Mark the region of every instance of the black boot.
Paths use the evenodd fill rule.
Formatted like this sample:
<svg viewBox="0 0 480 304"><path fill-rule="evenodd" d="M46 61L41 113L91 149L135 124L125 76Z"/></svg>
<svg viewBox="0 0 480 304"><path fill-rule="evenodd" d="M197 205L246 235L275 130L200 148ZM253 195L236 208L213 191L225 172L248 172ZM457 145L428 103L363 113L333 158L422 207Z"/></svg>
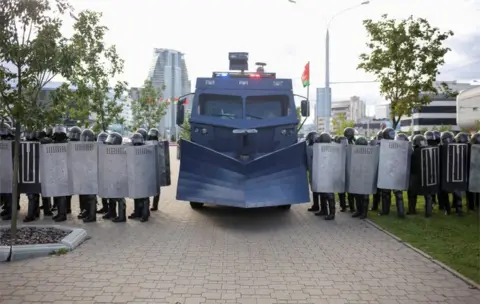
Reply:
<svg viewBox="0 0 480 304"><path fill-rule="evenodd" d="M432 204L433 206L437 205L437 196L438 195L435 194L431 195L432 200Z"/></svg>
<svg viewBox="0 0 480 304"><path fill-rule="evenodd" d="M453 194L453 202L452 200L453 205L455 208L456 213L458 216L462 216L463 215L462 206L462 197L460 192L458 191L454 191Z"/></svg>
<svg viewBox="0 0 480 304"><path fill-rule="evenodd" d="M442 190L440 190L438 194L438 200L439 210L445 210L445 214L447 214L447 215L451 213L451 206L449 200L449 194L446 192Z"/></svg>
<svg viewBox="0 0 480 304"><path fill-rule="evenodd" d="M30 222L35 221L38 216L39 212L39 199L36 199L36 195L34 194L29 194L27 195L28 201L27 215L24 219L23 222L27 223Z"/></svg>
<svg viewBox="0 0 480 304"><path fill-rule="evenodd" d="M72 212L71 208L71 204L72 196L66 196L66 212L67 214L71 214Z"/></svg>
<svg viewBox="0 0 480 304"><path fill-rule="evenodd" d="M345 212L347 210L346 201L346 193L340 193L338 194L339 198L339 202L340 208L341 206L340 212Z"/></svg>
<svg viewBox="0 0 480 304"><path fill-rule="evenodd" d="M115 200L118 202L118 216L113 219L112 221L116 223L122 222L126 222L126 204L125 199L122 198L122 199Z"/></svg>
<svg viewBox="0 0 480 304"><path fill-rule="evenodd" d="M381 200L381 211L379 215L389 215L391 203L391 190L382 189Z"/></svg>
<svg viewBox="0 0 480 304"><path fill-rule="evenodd" d="M424 196L425 202L425 217L430 217L432 216L433 204L432 196L430 195L426 195Z"/></svg>
<svg viewBox="0 0 480 304"><path fill-rule="evenodd" d="M313 204L307 211L311 212L315 212L319 211L320 207L319 206L319 193L312 192Z"/></svg>
<svg viewBox="0 0 480 304"><path fill-rule="evenodd" d="M51 209L51 211L56 211L57 209L57 200L54 198L52 198L53 202Z"/></svg>
<svg viewBox="0 0 480 304"><path fill-rule="evenodd" d="M352 215L353 218L359 217L361 216L363 212L362 208L363 206L362 202L363 196L359 194L355 194L357 195L353 195L355 200L356 210Z"/></svg>
<svg viewBox="0 0 480 304"><path fill-rule="evenodd" d="M132 214L128 216L128 219L136 219L141 217L141 208L142 203L141 199L134 199L134 209Z"/></svg>
<svg viewBox="0 0 480 304"><path fill-rule="evenodd" d="M117 217L116 206L116 201L112 199L108 199L108 210L106 214L101 218L106 219L112 219L116 217Z"/></svg>
<svg viewBox="0 0 480 304"><path fill-rule="evenodd" d="M153 204L151 209L149 210L153 211L157 211L158 209L160 197L160 194L159 194L153 197Z"/></svg>
<svg viewBox="0 0 480 304"><path fill-rule="evenodd" d="M53 217L54 221L57 222L62 222L67 220L67 198L65 197L55 197L54 200L56 199L57 201L57 205L58 211L57 215Z"/></svg>
<svg viewBox="0 0 480 304"><path fill-rule="evenodd" d="M359 218L362 219L366 219L367 217L369 204L369 200L370 196L368 195L359 195L362 199L362 213Z"/></svg>
<svg viewBox="0 0 480 304"><path fill-rule="evenodd" d="M143 200L141 212L141 216L140 220L141 222L145 222L148 221L150 214L150 203L149 198L147 198L143 199Z"/></svg>
<svg viewBox="0 0 480 304"><path fill-rule="evenodd" d="M381 194L381 190L379 189L377 189L377 192L373 195L373 199L371 211L378 211L378 207L380 203Z"/></svg>
<svg viewBox="0 0 480 304"><path fill-rule="evenodd" d="M12 208L12 195L10 194L4 194L4 210L2 213L2 220L11 220L11 215L12 211L11 206Z"/></svg>
<svg viewBox="0 0 480 304"><path fill-rule="evenodd" d="M51 198L47 197L42 197L42 201L44 216L52 216L53 214L51 210Z"/></svg>
<svg viewBox="0 0 480 304"><path fill-rule="evenodd" d="M397 216L401 218L405 218L404 204L403 197L403 192L401 191L397 191L397 189L394 193L396 201L397 212Z"/></svg>
<svg viewBox="0 0 480 304"><path fill-rule="evenodd" d="M87 195L85 201L85 206L87 209L87 215L83 218L83 222L86 223L92 222L96 222L96 211L97 200L96 195Z"/></svg>
<svg viewBox="0 0 480 304"><path fill-rule="evenodd" d="M350 212L353 213L356 211L355 208L355 198L353 194L348 193L347 195L347 199L349 207Z"/></svg>
<svg viewBox="0 0 480 304"><path fill-rule="evenodd" d="M475 210L475 193L474 193L467 191L466 194L467 202L467 206L468 210L472 211Z"/></svg>
<svg viewBox="0 0 480 304"><path fill-rule="evenodd" d="M334 194L332 193L333 194L328 194L327 198L328 204L329 213L328 214L324 219L327 220L334 220L336 211Z"/></svg>
<svg viewBox="0 0 480 304"><path fill-rule="evenodd" d="M97 211L97 213L102 214L104 214L108 212L108 199L104 198L101 199L102 207L101 209Z"/></svg>
<svg viewBox="0 0 480 304"><path fill-rule="evenodd" d="M328 214L328 203L325 194L321 193L318 193L319 198L320 202L320 208L319 212L317 212L316 211L315 216L324 216Z"/></svg>
<svg viewBox="0 0 480 304"><path fill-rule="evenodd" d="M407 215L412 215L416 214L417 196L417 194L412 191L409 190L407 193L408 193L408 210Z"/></svg>
<svg viewBox="0 0 480 304"><path fill-rule="evenodd" d="M86 195L79 195L79 200L80 212L78 216L76 217L79 219L83 219L87 217L89 213L88 210L89 209L88 204L88 196Z"/></svg>

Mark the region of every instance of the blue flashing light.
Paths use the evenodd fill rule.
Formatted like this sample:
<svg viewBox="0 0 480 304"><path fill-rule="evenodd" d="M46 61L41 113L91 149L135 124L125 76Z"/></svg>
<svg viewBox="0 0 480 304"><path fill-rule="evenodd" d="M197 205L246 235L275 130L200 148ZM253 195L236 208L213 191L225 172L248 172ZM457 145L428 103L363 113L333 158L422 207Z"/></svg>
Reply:
<svg viewBox="0 0 480 304"><path fill-rule="evenodd" d="M236 72L213 72L213 78L222 78L226 77L231 78L242 78L269 79L275 79L276 77L276 73L268 73L248 72L242 72L244 73Z"/></svg>

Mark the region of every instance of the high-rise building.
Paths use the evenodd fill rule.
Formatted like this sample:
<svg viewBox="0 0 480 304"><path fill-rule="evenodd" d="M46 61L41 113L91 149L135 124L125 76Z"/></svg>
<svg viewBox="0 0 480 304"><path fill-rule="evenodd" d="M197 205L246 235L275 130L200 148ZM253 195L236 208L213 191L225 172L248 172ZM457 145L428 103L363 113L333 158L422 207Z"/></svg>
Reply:
<svg viewBox="0 0 480 304"><path fill-rule="evenodd" d="M330 128L333 132L335 127L333 124L335 119L343 116L343 118L347 120L356 122L365 117L366 117L366 103L357 96L352 96L349 100L337 101L333 101L331 107L331 115L332 119Z"/></svg>
<svg viewBox="0 0 480 304"><path fill-rule="evenodd" d="M188 72L184 56L184 54L176 50L160 48L161 49L155 48L151 65L150 70L147 78L152 81L153 87L160 88L166 87L163 91L163 98L175 98L191 92L191 83L188 77ZM167 109L167 112L161 121L159 127L161 132L166 136L177 134L176 121L176 104L171 102ZM191 107L191 101L186 105Z"/></svg>

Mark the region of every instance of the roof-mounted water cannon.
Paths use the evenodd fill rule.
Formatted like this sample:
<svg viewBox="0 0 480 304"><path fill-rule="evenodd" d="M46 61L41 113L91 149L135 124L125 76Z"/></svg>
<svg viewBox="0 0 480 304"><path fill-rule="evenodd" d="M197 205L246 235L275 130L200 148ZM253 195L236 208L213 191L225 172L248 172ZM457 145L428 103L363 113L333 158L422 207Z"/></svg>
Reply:
<svg viewBox="0 0 480 304"><path fill-rule="evenodd" d="M257 62L254 64L258 67L257 68L256 72L259 73L265 73L264 67L268 64L261 62Z"/></svg>
<svg viewBox="0 0 480 304"><path fill-rule="evenodd" d="M249 53L245 52L230 52L229 55L229 70L232 71L242 71L242 74L244 71L248 71L248 61Z"/></svg>

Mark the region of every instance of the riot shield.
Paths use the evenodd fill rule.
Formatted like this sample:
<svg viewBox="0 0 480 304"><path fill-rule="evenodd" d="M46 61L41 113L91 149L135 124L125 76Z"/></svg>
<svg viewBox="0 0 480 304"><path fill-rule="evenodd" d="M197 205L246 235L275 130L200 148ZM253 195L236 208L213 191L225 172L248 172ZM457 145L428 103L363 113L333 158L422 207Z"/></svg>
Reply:
<svg viewBox="0 0 480 304"><path fill-rule="evenodd" d="M346 185L347 183L346 192L354 194L364 194L366 195L375 194L377 190L377 178L380 148L377 146L359 146L351 145L347 147L347 172Z"/></svg>
<svg viewBox="0 0 480 304"><path fill-rule="evenodd" d="M127 161L126 146L99 145L97 146L98 152L98 196L105 198L123 198L128 197L128 186Z"/></svg>
<svg viewBox="0 0 480 304"><path fill-rule="evenodd" d="M476 193L480 193L480 145L471 145L470 161L469 182L469 191L472 192Z"/></svg>
<svg viewBox="0 0 480 304"><path fill-rule="evenodd" d="M70 192L75 195L88 195L97 194L98 190L98 146L96 142L69 142L68 147L69 180Z"/></svg>
<svg viewBox="0 0 480 304"><path fill-rule="evenodd" d="M421 148L414 149L411 159L411 165L410 186L409 190L416 194L422 195L435 194L439 191L440 183L440 152L439 147L425 147Z"/></svg>
<svg viewBox="0 0 480 304"><path fill-rule="evenodd" d="M20 142L20 157L19 170L18 181L19 193L33 194L37 194L41 193L40 172L40 142Z"/></svg>
<svg viewBox="0 0 480 304"><path fill-rule="evenodd" d="M161 186L167 186L171 185L171 179L170 160L170 145L169 141L163 141L164 154L165 166L165 178L161 180L166 182L162 182Z"/></svg>
<svg viewBox="0 0 480 304"><path fill-rule="evenodd" d="M40 146L40 160L41 158L40 166L41 188L42 197L59 197L72 195L69 188L68 161L68 143L61 143L59 144L45 144Z"/></svg>
<svg viewBox="0 0 480 304"><path fill-rule="evenodd" d="M460 191L466 191L468 186L467 178L468 170L468 165L467 161L468 155L468 144L461 144L454 143L441 146L441 189L447 192Z"/></svg>
<svg viewBox="0 0 480 304"><path fill-rule="evenodd" d="M407 141L397 140L382 140L380 146L377 188L383 189L403 191L409 189L409 183L411 159L411 143Z"/></svg>
<svg viewBox="0 0 480 304"><path fill-rule="evenodd" d="M346 157L346 146L333 143L334 144L323 144L317 143L313 146L312 177L312 191L322 193L345 193Z"/></svg>
<svg viewBox="0 0 480 304"><path fill-rule="evenodd" d="M0 141L0 194L7 194L12 193L12 183L13 179L12 178L13 169L12 154L13 156L12 147L12 141Z"/></svg>
<svg viewBox="0 0 480 304"><path fill-rule="evenodd" d="M135 199L138 198L143 198L155 196L159 193L158 181L157 160L158 156L157 149L160 147L153 145L144 145L142 146L130 146L126 148L127 157L128 183L128 197Z"/></svg>

